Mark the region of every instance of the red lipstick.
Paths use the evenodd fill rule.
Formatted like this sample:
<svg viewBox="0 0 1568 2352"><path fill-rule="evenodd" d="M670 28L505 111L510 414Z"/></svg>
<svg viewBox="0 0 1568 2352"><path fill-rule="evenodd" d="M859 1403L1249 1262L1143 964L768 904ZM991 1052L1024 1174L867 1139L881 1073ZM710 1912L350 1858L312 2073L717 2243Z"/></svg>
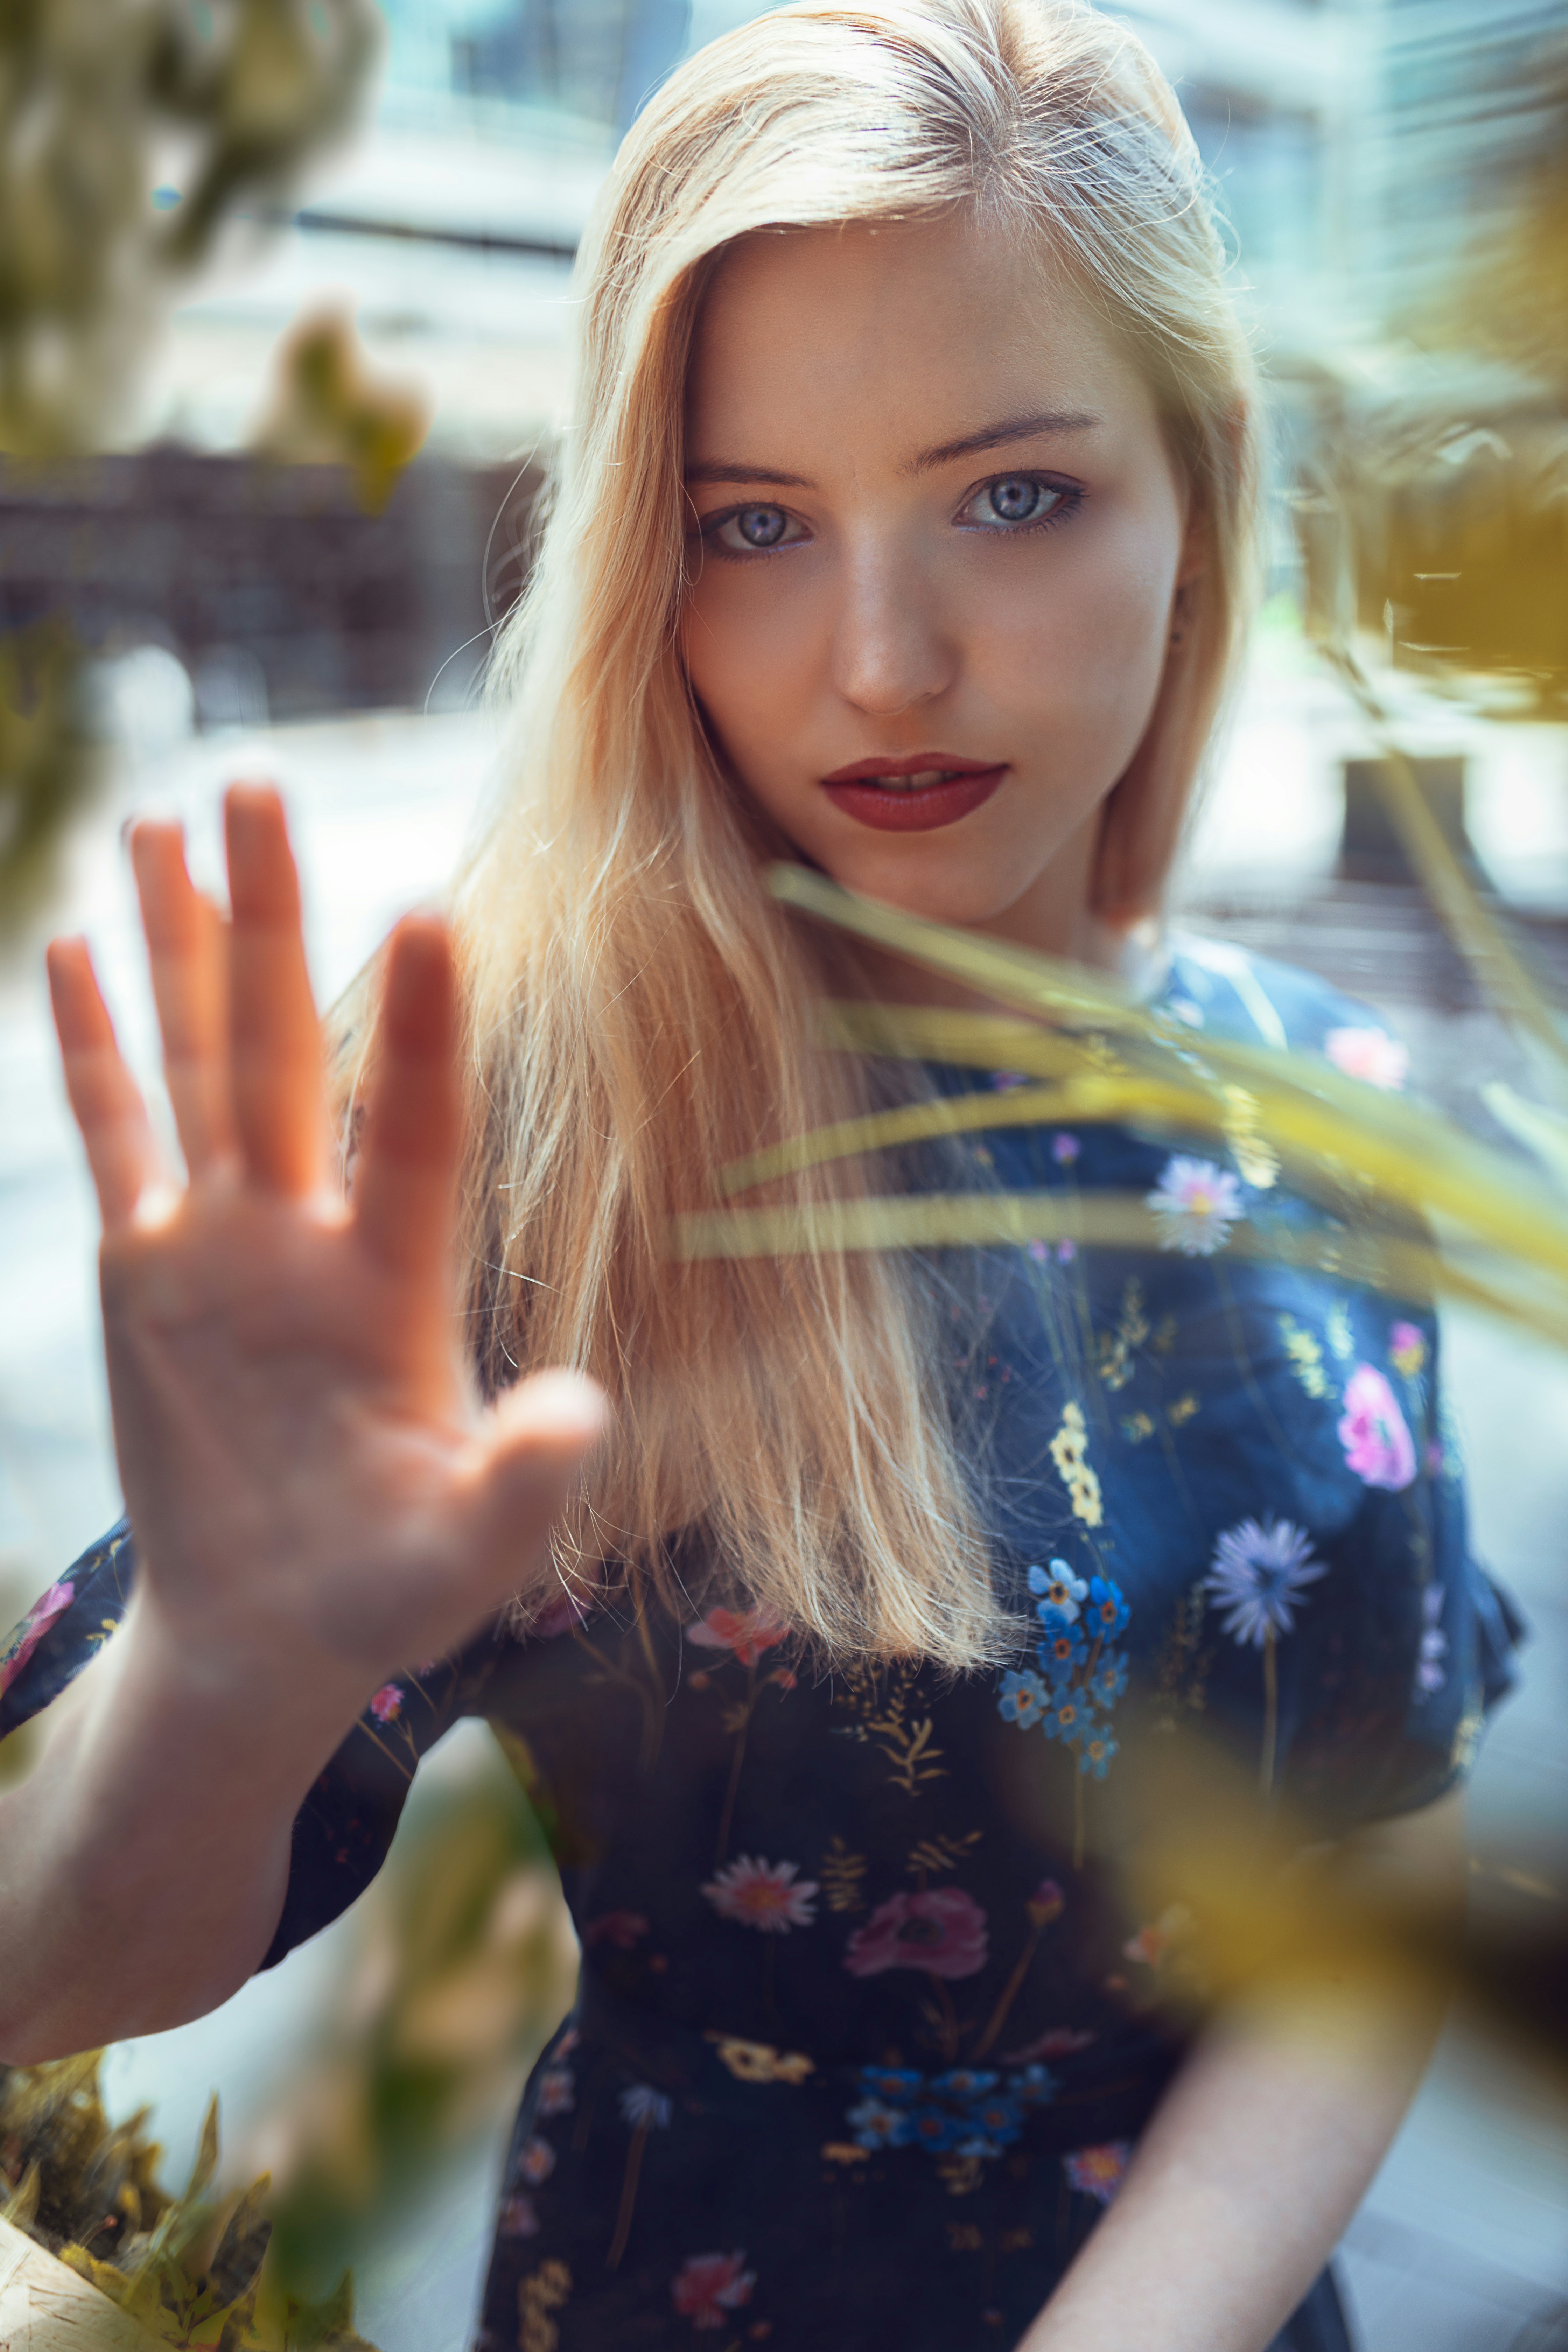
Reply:
<svg viewBox="0 0 1568 2352"><path fill-rule="evenodd" d="M820 781L834 806L871 829L892 831L930 831L956 822L989 799L1006 773L1008 763L987 764L937 751L894 757L865 759L838 769ZM922 782L881 781L916 778L930 779Z"/></svg>

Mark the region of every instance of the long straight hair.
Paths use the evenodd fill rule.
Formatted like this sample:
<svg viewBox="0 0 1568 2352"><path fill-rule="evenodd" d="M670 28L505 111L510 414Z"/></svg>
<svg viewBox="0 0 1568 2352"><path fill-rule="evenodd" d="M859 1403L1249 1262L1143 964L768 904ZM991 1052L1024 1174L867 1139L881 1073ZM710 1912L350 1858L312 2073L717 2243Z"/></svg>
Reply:
<svg viewBox="0 0 1568 2352"><path fill-rule="evenodd" d="M713 1172L768 1141L868 1108L869 1068L813 1043L814 1003L845 981L841 955L774 906L759 879L766 833L714 760L677 647L686 557L681 412L693 328L717 256L756 230L973 210L1068 268L1137 357L1204 521L1207 557L1146 739L1106 806L1094 891L1100 911L1123 923L1156 901L1246 609L1255 503L1252 378L1195 151L1169 88L1136 37L1075 0L902 0L845 7L805 3L764 15L693 57L656 96L625 140L579 260L580 352L574 405L531 583L501 646L499 671L512 710L505 793L457 886L454 914L466 988L470 1146L462 1207L475 1357L490 1389L548 1363L579 1366L609 1390L616 1418L557 1549L563 1576L608 1562L636 1586L671 1591L686 1534L734 1592L838 1659L921 1655L959 1669L999 1659L1013 1644L944 1373L951 1353L920 1261L875 1252L679 1264L668 1248L671 1218L710 1201ZM844 1170L797 1180L792 1199L868 1181Z"/></svg>

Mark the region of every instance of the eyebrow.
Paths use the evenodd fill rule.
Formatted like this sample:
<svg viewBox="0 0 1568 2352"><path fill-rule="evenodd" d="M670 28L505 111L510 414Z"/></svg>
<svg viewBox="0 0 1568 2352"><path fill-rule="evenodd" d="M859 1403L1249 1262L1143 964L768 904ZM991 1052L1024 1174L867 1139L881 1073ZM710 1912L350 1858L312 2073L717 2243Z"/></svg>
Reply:
<svg viewBox="0 0 1568 2352"><path fill-rule="evenodd" d="M965 457L1036 437L1079 434L1097 430L1104 420L1092 412L1039 412L1006 419L921 450L900 470L907 475L920 475ZM773 467L724 459L702 460L686 468L687 484L760 484L771 487L809 488L814 487L807 478Z"/></svg>

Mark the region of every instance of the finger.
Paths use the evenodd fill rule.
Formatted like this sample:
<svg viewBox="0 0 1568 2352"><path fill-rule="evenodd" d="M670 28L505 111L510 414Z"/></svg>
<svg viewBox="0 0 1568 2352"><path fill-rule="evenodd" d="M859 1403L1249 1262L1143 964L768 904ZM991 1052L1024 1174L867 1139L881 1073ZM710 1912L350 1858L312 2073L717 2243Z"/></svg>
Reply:
<svg viewBox="0 0 1568 2352"><path fill-rule="evenodd" d="M86 942L79 938L52 941L47 958L52 1005L69 1102L83 1139L106 1234L129 1224L144 1192L162 1180L157 1148L142 1098L120 1054L109 1013L98 986Z"/></svg>
<svg viewBox="0 0 1568 2352"><path fill-rule="evenodd" d="M186 868L181 828L174 824L143 820L133 828L130 845L148 946L153 992L163 1039L165 1076L180 1142L191 1176L237 1150L229 1079L225 927L216 908L195 889Z"/></svg>
<svg viewBox="0 0 1568 2352"><path fill-rule="evenodd" d="M430 919L412 918L399 925L389 946L368 1116L354 1179L354 1225L364 1246L389 1266L414 1280L446 1285L451 1250L460 1118L457 1069L457 998L451 950L444 927Z"/></svg>
<svg viewBox="0 0 1568 2352"><path fill-rule="evenodd" d="M322 1181L325 1167L325 1123L321 1041L306 967L297 877L279 798L268 785L236 785L226 794L225 811L230 891L229 1019L233 1115L240 1150L249 1174L260 1184L289 1193L310 1192Z"/></svg>
<svg viewBox="0 0 1568 2352"><path fill-rule="evenodd" d="M507 1392L489 1413L478 1441L469 1508L471 1540L476 1555L487 1562L498 1594L521 1586L539 1559L552 1527L562 1515L585 1460L608 1427L609 1407L603 1391L592 1381L570 1371L551 1371L531 1377Z"/></svg>

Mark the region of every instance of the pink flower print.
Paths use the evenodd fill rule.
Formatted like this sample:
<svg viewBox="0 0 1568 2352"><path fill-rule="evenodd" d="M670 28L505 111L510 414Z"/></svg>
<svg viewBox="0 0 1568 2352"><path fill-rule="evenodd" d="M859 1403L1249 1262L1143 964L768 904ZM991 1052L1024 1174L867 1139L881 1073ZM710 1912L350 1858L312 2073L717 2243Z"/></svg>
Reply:
<svg viewBox="0 0 1568 2352"><path fill-rule="evenodd" d="M1426 1352L1426 1338L1419 1328L1410 1322L1402 1320L1392 1325L1389 1333L1390 1360L1397 1371L1406 1378L1413 1379L1419 1375L1425 1364Z"/></svg>
<svg viewBox="0 0 1568 2352"><path fill-rule="evenodd" d="M1029 1081L1026 1074L1011 1070L994 1069L991 1076L991 1085L994 1090L1000 1092L1009 1092L1016 1090L1027 1085Z"/></svg>
<svg viewBox="0 0 1568 2352"><path fill-rule="evenodd" d="M532 2186L537 2186L549 2178L555 2168L557 2157L554 2147L542 2137L535 2135L525 2143L519 2156L517 2168L521 2178Z"/></svg>
<svg viewBox="0 0 1568 2352"><path fill-rule="evenodd" d="M1406 1047L1383 1029L1373 1026L1345 1026L1333 1029L1324 1037L1323 1051L1327 1059L1342 1072L1386 1092L1403 1089L1408 1075L1409 1058Z"/></svg>
<svg viewBox="0 0 1568 2352"><path fill-rule="evenodd" d="M718 2330L724 2323L725 2315L750 2303L756 2282L756 2273L744 2268L745 2252L738 2251L729 2254L714 2253L689 2256L670 2285L676 2313L690 2318L696 2330Z"/></svg>
<svg viewBox="0 0 1568 2352"><path fill-rule="evenodd" d="M852 1974L863 1978L895 1968L919 1969L937 1977L954 1979L973 1975L984 1966L988 1956L986 1913L966 1894L955 1888L940 1888L908 1894L899 1893L879 1906L849 1939L843 1965Z"/></svg>
<svg viewBox="0 0 1568 2352"><path fill-rule="evenodd" d="M541 2225L539 2216L532 2199L525 2193L520 2192L506 2199L501 2207L498 2221L499 2233L505 2237L530 2238L538 2234Z"/></svg>
<svg viewBox="0 0 1568 2352"><path fill-rule="evenodd" d="M1415 1677L1416 1687L1423 1694L1429 1695L1442 1688L1447 1679L1443 1662L1448 1649L1447 1638L1439 1623L1446 1599L1445 1590L1440 1584L1429 1584L1423 1592L1423 1630Z"/></svg>
<svg viewBox="0 0 1568 2352"><path fill-rule="evenodd" d="M1415 1475L1416 1461L1413 1438L1386 1377L1373 1366L1364 1363L1356 1365L1344 1389L1345 1411L1336 1428L1349 1467L1370 1486L1398 1492L1409 1485Z"/></svg>
<svg viewBox="0 0 1568 2352"><path fill-rule="evenodd" d="M1051 1878L1043 1879L1026 1903L1026 1911L1031 1927L1041 1929L1060 1916L1066 1906L1066 1898L1058 1884Z"/></svg>
<svg viewBox="0 0 1568 2352"><path fill-rule="evenodd" d="M69 1608L75 1597L74 1585L69 1581L58 1581L37 1600L9 1638L8 1654L0 1658L0 1695L4 1694L22 1672L47 1632Z"/></svg>
<svg viewBox="0 0 1568 2352"><path fill-rule="evenodd" d="M1157 1185L1144 1198L1161 1225L1160 1247L1177 1250L1189 1256L1212 1255L1226 1244L1233 1223L1246 1216L1237 1176L1212 1162L1176 1154L1167 1160Z"/></svg>
<svg viewBox="0 0 1568 2352"><path fill-rule="evenodd" d="M389 1683L377 1691L370 1702L369 1711L379 1723L386 1724L395 1720L403 1711L405 1694L398 1685Z"/></svg>
<svg viewBox="0 0 1568 2352"><path fill-rule="evenodd" d="M573 2110L575 2105L575 2084L574 2070L568 2066L555 2066L546 2070L540 2077L537 2113L542 2118L549 2118Z"/></svg>
<svg viewBox="0 0 1568 2352"><path fill-rule="evenodd" d="M1058 2027L1046 2031L1026 2045L1003 2053L1003 2063L1011 2067L1020 2067L1043 2059L1070 2055L1093 2044L1098 2037L1094 2031Z"/></svg>
<svg viewBox="0 0 1568 2352"><path fill-rule="evenodd" d="M1080 1155L1081 1147L1079 1139L1069 1131L1059 1131L1052 1139L1052 1158L1058 1166L1069 1166L1075 1163Z"/></svg>
<svg viewBox="0 0 1568 2352"><path fill-rule="evenodd" d="M1063 2157L1063 2166L1070 2187L1107 2207L1113 2200L1125 2177L1131 2153L1130 2142L1116 2141L1073 2151Z"/></svg>
<svg viewBox="0 0 1568 2352"><path fill-rule="evenodd" d="M729 1651L742 1665L752 1666L765 1651L785 1639L789 1629L786 1623L761 1609L740 1613L721 1607L710 1610L700 1622L686 1628L686 1639L697 1646Z"/></svg>
<svg viewBox="0 0 1568 2352"><path fill-rule="evenodd" d="M700 1889L722 1917L768 1933L781 1934L814 1924L817 1882L795 1881L799 1865L792 1862L771 1863L741 1855Z"/></svg>
<svg viewBox="0 0 1568 2352"><path fill-rule="evenodd" d="M555 1640L586 1621L591 1612L590 1605L583 1597L569 1591L563 1591L545 1607L529 1628L529 1639L540 1641Z"/></svg>
<svg viewBox="0 0 1568 2352"><path fill-rule="evenodd" d="M1194 1922L1190 1909L1184 1904L1173 1904L1166 1908L1157 1921L1145 1925L1123 1945L1123 1954L1128 1958L1158 1972L1172 1951L1192 1938Z"/></svg>
<svg viewBox="0 0 1568 2352"><path fill-rule="evenodd" d="M630 1951L638 1940L649 1932L649 1922L645 1916L627 1910L618 1910L598 1916L586 1925L583 1939L589 1948L606 1943L622 1951Z"/></svg>

